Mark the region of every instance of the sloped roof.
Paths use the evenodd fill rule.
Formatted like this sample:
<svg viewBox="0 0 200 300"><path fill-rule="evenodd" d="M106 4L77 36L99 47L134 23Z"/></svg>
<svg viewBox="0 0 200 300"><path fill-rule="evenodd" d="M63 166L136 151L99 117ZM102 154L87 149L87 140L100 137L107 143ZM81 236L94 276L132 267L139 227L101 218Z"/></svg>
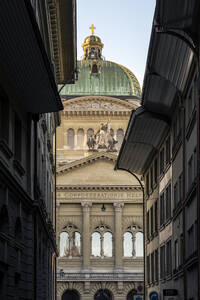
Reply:
<svg viewBox="0 0 200 300"><path fill-rule="evenodd" d="M112 162L115 163L117 159L117 156L110 153L104 152L97 152L99 153L95 153L87 157L83 158L79 160L74 161L58 168L57 169L56 173L59 174L60 174L71 171L73 169L75 169L89 164L95 162L95 161L104 159Z"/></svg>

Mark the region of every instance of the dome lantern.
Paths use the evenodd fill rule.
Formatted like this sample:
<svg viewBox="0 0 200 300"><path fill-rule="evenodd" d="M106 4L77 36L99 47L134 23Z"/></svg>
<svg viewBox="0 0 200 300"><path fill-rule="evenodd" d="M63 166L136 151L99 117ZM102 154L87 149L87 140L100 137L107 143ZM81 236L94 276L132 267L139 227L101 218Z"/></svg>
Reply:
<svg viewBox="0 0 200 300"><path fill-rule="evenodd" d="M92 23L91 27L88 28L91 29L91 35L86 37L84 40L84 42L82 45L84 53L84 60L102 59L102 49L104 45L103 44L98 36L94 35L94 29L96 29L96 28Z"/></svg>

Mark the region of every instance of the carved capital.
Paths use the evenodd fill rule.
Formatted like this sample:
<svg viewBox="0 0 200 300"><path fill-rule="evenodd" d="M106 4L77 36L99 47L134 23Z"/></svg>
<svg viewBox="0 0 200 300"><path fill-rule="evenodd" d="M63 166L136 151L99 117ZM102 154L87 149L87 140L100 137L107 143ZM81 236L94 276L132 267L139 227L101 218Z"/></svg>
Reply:
<svg viewBox="0 0 200 300"><path fill-rule="evenodd" d="M117 203L113 203L113 205L115 209L115 211L120 211L121 212L124 206L124 203L120 203L116 202Z"/></svg>
<svg viewBox="0 0 200 300"><path fill-rule="evenodd" d="M84 211L86 211L84 212L90 211L91 206L92 208L92 203L90 202L81 202L81 203L83 210Z"/></svg>

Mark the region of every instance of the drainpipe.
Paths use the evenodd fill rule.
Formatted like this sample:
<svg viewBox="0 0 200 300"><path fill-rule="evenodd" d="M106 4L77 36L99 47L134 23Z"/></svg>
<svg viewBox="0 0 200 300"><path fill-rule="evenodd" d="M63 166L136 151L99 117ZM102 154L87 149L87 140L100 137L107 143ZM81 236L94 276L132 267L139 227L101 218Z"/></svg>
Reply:
<svg viewBox="0 0 200 300"><path fill-rule="evenodd" d="M118 168L118 167L114 169L117 170L119 170L126 171L136 178L136 179L139 183L140 186L142 190L143 208L143 271L144 275L143 280L143 294L144 292L143 300L147 299L146 298L146 277L145 273L146 257L146 246L145 241L146 237L145 226L145 202L144 187L141 181L136 174L135 174L129 170L122 168Z"/></svg>
<svg viewBox="0 0 200 300"><path fill-rule="evenodd" d="M33 216L33 223L34 221L33 227L34 225L33 231L34 239L33 237L34 243L34 247L33 251L34 257L34 265L33 284L33 299L36 300L37 300L37 222L37 208L36 204L38 199L37 182L37 159L38 137L37 126L39 118L39 115L35 115L37 114L33 115L34 129L34 192L34 197Z"/></svg>
<svg viewBox="0 0 200 300"><path fill-rule="evenodd" d="M180 105L182 120L182 167L183 165L182 178L183 182L182 183L182 205L183 223L183 227L182 225L183 231L183 249L180 250L183 252L183 271L184 289L184 300L187 300L187 271L185 266L186 264L186 231L185 233L186 225L185 227L186 222L185 217L185 175L186 177L185 168L185 108L182 102L182 99L180 98L179 97Z"/></svg>

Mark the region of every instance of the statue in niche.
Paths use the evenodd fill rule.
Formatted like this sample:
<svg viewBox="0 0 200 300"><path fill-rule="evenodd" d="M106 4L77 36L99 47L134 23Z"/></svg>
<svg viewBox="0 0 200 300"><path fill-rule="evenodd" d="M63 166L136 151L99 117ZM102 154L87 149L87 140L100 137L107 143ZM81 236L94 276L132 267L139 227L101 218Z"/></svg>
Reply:
<svg viewBox="0 0 200 300"><path fill-rule="evenodd" d="M90 152L91 151L97 151L101 149L104 149L108 151L106 152L115 152L117 151L115 147L115 145L117 142L114 138L112 134L111 135L111 130L110 126L111 124L109 120L106 124L101 123L100 125L100 129L98 130L96 134L91 135L88 139L87 144Z"/></svg>

